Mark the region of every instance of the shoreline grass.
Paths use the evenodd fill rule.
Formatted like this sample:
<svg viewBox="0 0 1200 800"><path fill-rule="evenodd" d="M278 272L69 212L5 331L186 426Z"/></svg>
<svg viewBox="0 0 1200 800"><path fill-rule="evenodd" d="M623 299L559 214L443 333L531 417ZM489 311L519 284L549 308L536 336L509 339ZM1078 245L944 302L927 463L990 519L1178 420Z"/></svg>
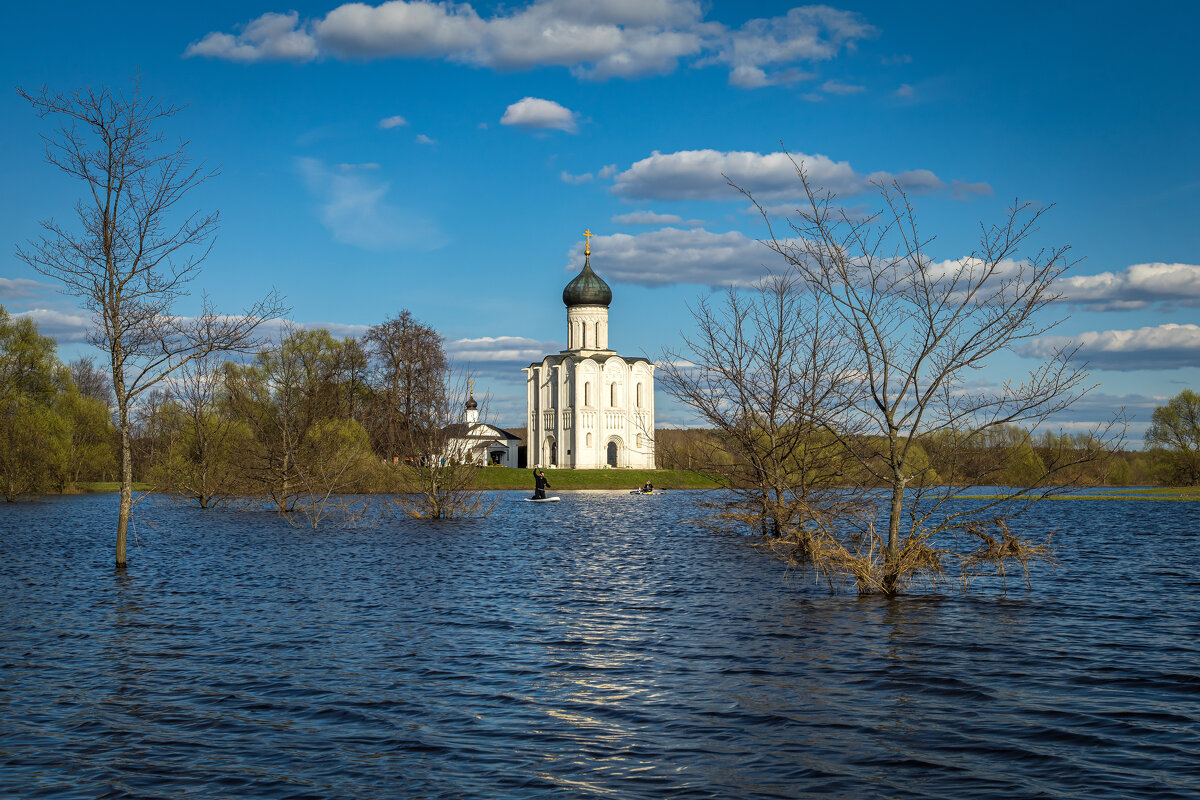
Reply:
<svg viewBox="0 0 1200 800"><path fill-rule="evenodd" d="M552 491L637 489L649 479L658 490L708 490L717 488L717 483L704 475L684 470L614 469L583 470L546 469L546 475ZM1100 491L1084 494L1058 494L1047 496L1046 500L1080 500L1193 502L1200 501L1200 487L1094 487ZM479 488L485 490L533 490L533 470L524 468L488 467L480 470ZM118 481L83 482L63 494L116 493L121 488ZM981 493L960 496L961 500L990 500L1003 499L1005 495ZM149 484L134 482L133 491L144 492L151 488Z"/></svg>
<svg viewBox="0 0 1200 800"><path fill-rule="evenodd" d="M712 489L718 487L714 481L702 475L684 470L616 469L580 470L565 470L545 469L546 476L552 490L621 489L633 490L639 488L648 480L658 489ZM481 470L479 488L490 490L533 490L534 480L532 469L504 467L488 467Z"/></svg>

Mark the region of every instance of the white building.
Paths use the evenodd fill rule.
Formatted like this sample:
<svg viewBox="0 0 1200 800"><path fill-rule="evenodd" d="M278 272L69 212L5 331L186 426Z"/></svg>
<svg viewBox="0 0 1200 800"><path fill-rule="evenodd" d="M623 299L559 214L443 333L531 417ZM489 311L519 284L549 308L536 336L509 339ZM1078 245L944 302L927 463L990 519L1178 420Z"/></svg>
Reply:
<svg viewBox="0 0 1200 800"><path fill-rule="evenodd" d="M611 288L590 268L590 238L582 272L566 285L562 297L567 308L568 348L524 369L527 377L527 463L529 467L586 468L654 468L654 365L643 357L623 357L608 348L608 308L612 298Z"/></svg>
<svg viewBox="0 0 1200 800"><path fill-rule="evenodd" d="M444 429L446 440L443 457L462 463L517 467L519 438L510 432L479 420L478 404L472 396L466 401L462 422L451 425Z"/></svg>

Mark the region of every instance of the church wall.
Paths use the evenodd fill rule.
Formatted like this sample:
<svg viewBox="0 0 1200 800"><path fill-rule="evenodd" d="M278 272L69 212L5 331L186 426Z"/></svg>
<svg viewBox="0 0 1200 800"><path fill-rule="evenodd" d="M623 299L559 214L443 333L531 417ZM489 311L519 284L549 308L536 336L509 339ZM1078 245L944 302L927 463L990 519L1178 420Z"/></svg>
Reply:
<svg viewBox="0 0 1200 800"><path fill-rule="evenodd" d="M527 368L527 401L529 410L528 465L549 467L547 441L551 436L556 445L556 466L563 468L603 468L608 465L607 448L610 441L618 443L618 467L654 468L654 366L639 360L631 363L616 355L606 358L602 365L592 358L568 357L559 364L544 362Z"/></svg>
<svg viewBox="0 0 1200 800"><path fill-rule="evenodd" d="M608 309L604 306L574 306L569 308L567 313L568 331L568 350L608 350Z"/></svg>

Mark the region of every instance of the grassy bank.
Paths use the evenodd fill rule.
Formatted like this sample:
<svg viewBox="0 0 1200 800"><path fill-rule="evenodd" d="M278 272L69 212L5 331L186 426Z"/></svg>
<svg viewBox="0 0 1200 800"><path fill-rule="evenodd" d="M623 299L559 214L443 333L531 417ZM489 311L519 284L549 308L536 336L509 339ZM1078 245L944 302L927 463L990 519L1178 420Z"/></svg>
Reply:
<svg viewBox="0 0 1200 800"><path fill-rule="evenodd" d="M598 489L636 489L649 479L658 489L711 489L716 484L705 477L683 470L644 470L622 469L578 470L559 470L547 469L546 476L553 490ZM480 487L488 489L511 489L532 490L534 483L533 470L499 467L487 467L481 471Z"/></svg>

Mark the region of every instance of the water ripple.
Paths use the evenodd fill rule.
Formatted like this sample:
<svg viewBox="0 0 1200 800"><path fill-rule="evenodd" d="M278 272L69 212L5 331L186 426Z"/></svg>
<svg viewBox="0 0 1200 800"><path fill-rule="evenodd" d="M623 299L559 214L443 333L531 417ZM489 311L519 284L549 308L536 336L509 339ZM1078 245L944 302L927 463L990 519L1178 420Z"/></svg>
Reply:
<svg viewBox="0 0 1200 800"><path fill-rule="evenodd" d="M677 492L648 504L623 493L569 493L553 508L529 506L510 494L489 520L430 524L400 521L352 531L302 531L266 513L194 510L159 502L144 510L126 576L110 568L115 496L57 498L0 507L0 796L74 798L522 798L1059 797L1194 797L1200 795L1200 559L1199 505L1180 503L1046 503L1026 523L1040 530L1057 529L1061 567L1035 573L1033 590L886 599L833 596L736 539L697 528L695 496Z"/></svg>

